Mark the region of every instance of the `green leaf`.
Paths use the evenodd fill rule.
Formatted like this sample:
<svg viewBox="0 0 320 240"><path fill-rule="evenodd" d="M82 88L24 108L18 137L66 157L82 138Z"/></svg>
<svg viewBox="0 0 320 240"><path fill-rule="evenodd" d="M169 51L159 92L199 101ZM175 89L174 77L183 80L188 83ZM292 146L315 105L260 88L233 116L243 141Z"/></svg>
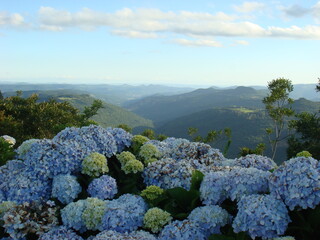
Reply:
<svg viewBox="0 0 320 240"><path fill-rule="evenodd" d="M191 185L190 189L193 190L199 190L201 183L204 177L204 174L201 172L197 170L193 171L191 179Z"/></svg>

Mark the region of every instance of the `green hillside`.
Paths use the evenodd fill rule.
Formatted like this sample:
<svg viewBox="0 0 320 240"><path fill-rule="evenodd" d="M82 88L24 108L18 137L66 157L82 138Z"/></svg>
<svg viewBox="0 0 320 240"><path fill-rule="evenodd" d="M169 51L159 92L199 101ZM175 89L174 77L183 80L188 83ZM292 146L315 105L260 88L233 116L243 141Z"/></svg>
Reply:
<svg viewBox="0 0 320 240"><path fill-rule="evenodd" d="M215 108L243 107L248 108L256 108L260 109L264 107L261 101L266 94L266 90L258 90L248 87L238 87L234 89L217 89L213 88L203 89L199 89L189 93L171 96L152 96L128 103L125 107L141 116L152 120L156 123L163 123L182 116L208 109Z"/></svg>
<svg viewBox="0 0 320 240"><path fill-rule="evenodd" d="M141 127L148 127L152 129L153 125L152 121L139 116L138 115L120 107L104 102L103 103L104 108L99 110L97 115L92 118L93 120L97 121L100 125L105 127L110 126L116 126L120 124L126 124L132 128ZM39 101L44 101L52 98L58 101L66 101L71 103L75 107L82 111L85 106L90 106L95 98L94 98L88 94L84 94L80 91L76 90L56 90L52 91L27 91L23 92L23 97L29 96L33 93L37 93L39 96ZM4 96L8 96L16 93L5 93Z"/></svg>

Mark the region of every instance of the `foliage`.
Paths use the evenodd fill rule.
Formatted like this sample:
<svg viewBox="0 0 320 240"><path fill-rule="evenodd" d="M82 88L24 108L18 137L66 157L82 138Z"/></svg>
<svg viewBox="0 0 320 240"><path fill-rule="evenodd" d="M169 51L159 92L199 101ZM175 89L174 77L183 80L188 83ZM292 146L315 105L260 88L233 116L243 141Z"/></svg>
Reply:
<svg viewBox="0 0 320 240"><path fill-rule="evenodd" d="M263 155L264 150L265 152L265 148L266 148L264 143L259 143L256 147L255 149L247 148L249 147L244 147L240 148L240 153L239 155L243 157L250 154Z"/></svg>
<svg viewBox="0 0 320 240"><path fill-rule="evenodd" d="M213 146L214 144L224 140L228 141L227 142L225 145L223 154L226 155L229 149L230 145L232 141L231 138L232 138L231 133L231 129L229 128L225 128L222 130L210 130L205 137L199 136L201 135L195 135L198 133L198 129L193 127L189 127L188 130L188 135L192 137L193 138L192 140L196 142L201 142L210 144L210 142Z"/></svg>
<svg viewBox="0 0 320 240"><path fill-rule="evenodd" d="M274 160L277 149L278 143L284 139L283 135L282 135L286 125L286 121L288 117L292 116L294 113L290 105L293 103L293 99L290 98L289 95L293 90L293 86L290 80L282 78L278 78L268 83L268 88L269 92L267 96L262 101L265 105L266 110L273 121L273 128L266 129L269 138L269 142L271 146L272 152L272 158ZM271 137L271 134L274 134L274 137Z"/></svg>
<svg viewBox="0 0 320 240"><path fill-rule="evenodd" d="M296 134L291 136L288 140L289 145L287 151L288 157L292 157L296 156L299 152L303 151L307 151L312 154L313 158L320 159L320 118L319 114L311 114L304 112L306 113L296 114L297 119L291 121L289 126L295 130Z"/></svg>
<svg viewBox="0 0 320 240"><path fill-rule="evenodd" d="M13 158L15 155L15 153L12 144L8 143L6 140L1 137L0 138L0 166L4 165L7 161L13 159Z"/></svg>
<svg viewBox="0 0 320 240"><path fill-rule="evenodd" d="M20 144L25 140L32 138L51 138L63 129L69 126L79 126L77 127L88 125L92 123L90 119L102 106L102 102L98 100L95 100L90 107L86 107L83 113L81 113L69 103L65 102L58 102L52 99L42 102L38 102L38 95L34 94L29 97L25 98L22 97L22 92L18 91L16 96L8 97L0 100L0 135L6 134L12 136L16 139L18 144Z"/></svg>

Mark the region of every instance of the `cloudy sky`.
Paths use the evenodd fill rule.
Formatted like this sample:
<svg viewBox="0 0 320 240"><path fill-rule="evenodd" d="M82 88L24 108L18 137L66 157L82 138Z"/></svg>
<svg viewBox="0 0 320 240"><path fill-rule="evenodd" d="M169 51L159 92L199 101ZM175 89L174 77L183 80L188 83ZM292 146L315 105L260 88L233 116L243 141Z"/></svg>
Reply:
<svg viewBox="0 0 320 240"><path fill-rule="evenodd" d="M320 1L285 1L247 1L231 0L227 1L189 0L118 0L114 1L100 0L0 0L0 82L22 81L29 82L108 83L149 84L153 83L227 86L232 85L266 85L268 81L280 77L290 78L294 83L316 83L320 73Z"/></svg>

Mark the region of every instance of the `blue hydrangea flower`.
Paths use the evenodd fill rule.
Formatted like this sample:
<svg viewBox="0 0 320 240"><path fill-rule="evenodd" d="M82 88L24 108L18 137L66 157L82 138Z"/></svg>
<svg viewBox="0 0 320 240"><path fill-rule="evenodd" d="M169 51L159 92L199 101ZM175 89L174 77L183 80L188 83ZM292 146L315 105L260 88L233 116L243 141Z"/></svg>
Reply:
<svg viewBox="0 0 320 240"><path fill-rule="evenodd" d="M126 233L122 233L115 231L111 230L107 230L100 233L91 240L156 240L157 238L153 235L147 232L141 230L139 231L134 231L129 233L125 232Z"/></svg>
<svg viewBox="0 0 320 240"><path fill-rule="evenodd" d="M158 240L169 240L167 239L174 240L183 240L190 239L204 240L208 239L204 231L199 225L199 224L193 221L188 220L180 221L177 220L165 226L159 235Z"/></svg>
<svg viewBox="0 0 320 240"><path fill-rule="evenodd" d="M45 233L39 237L39 240L78 240L83 240L83 238L75 233L73 230L69 229L64 226L59 226L61 227L54 228L49 231L50 232Z"/></svg>
<svg viewBox="0 0 320 240"><path fill-rule="evenodd" d="M99 178L94 179L89 185L87 190L89 194L91 197L95 197L101 199L112 199L117 193L118 192L117 187L116 180L110 176L106 175L104 175Z"/></svg>
<svg viewBox="0 0 320 240"><path fill-rule="evenodd" d="M143 216L147 210L147 206L142 197L135 195L129 194L125 194L116 199L107 202L105 214L102 219L102 230L114 230L122 233L126 232L130 232L136 230L143 225Z"/></svg>
<svg viewBox="0 0 320 240"><path fill-rule="evenodd" d="M208 236L212 234L220 234L220 228L224 226L230 222L231 218L227 211L216 205L210 205L212 206L208 206L198 207L193 210L188 217L189 220L195 222L199 224L200 228L202 228L206 234L206 236Z"/></svg>
<svg viewBox="0 0 320 240"><path fill-rule="evenodd" d="M277 199L271 195L261 195L255 194L242 197L238 204L238 212L233 222L232 227L236 233L244 231L248 232L251 238L260 237L267 239L279 236L284 234L290 221L291 221L286 207L282 200Z"/></svg>
<svg viewBox="0 0 320 240"><path fill-rule="evenodd" d="M68 228L72 228L78 231L83 232L87 230L87 229L84 222L82 218L82 215L87 205L87 201L85 200L79 200L76 202L72 202L70 203L65 207L61 210L61 216L63 224L64 225Z"/></svg>
<svg viewBox="0 0 320 240"><path fill-rule="evenodd" d="M76 128L72 127L71 128L67 128L56 135L53 139L53 141L61 144L62 143L70 145L77 145L83 152L85 157L86 156L93 152L97 152L106 156L106 157L110 157L114 155L117 151L117 144L115 139L113 135L106 129L96 125L92 125L80 128Z"/></svg>
<svg viewBox="0 0 320 240"><path fill-rule="evenodd" d="M75 176L69 175L58 175L53 178L52 191L52 197L57 198L61 203L66 204L67 204L73 201L78 195L81 191L82 189Z"/></svg>
<svg viewBox="0 0 320 240"><path fill-rule="evenodd" d="M132 142L133 135L127 132L121 128L112 128L110 127L106 129L111 133L114 138L116 142L117 148L117 152L121 152L126 148L131 146Z"/></svg>
<svg viewBox="0 0 320 240"><path fill-rule="evenodd" d="M21 159L23 159L24 155L28 152L31 147L33 143L40 141L40 139L31 139L24 141L16 150L17 155L18 153L18 158Z"/></svg>
<svg viewBox="0 0 320 240"><path fill-rule="evenodd" d="M235 160L236 164L235 165L237 166L246 168L253 167L264 171L268 171L277 167L277 165L272 159L265 156L258 155L254 154L250 154L236 159Z"/></svg>
<svg viewBox="0 0 320 240"><path fill-rule="evenodd" d="M291 211L296 207L300 207L304 209L309 208L313 208L320 203L320 165L318 161L310 157L297 157L285 162L277 169L273 172L270 178L270 183L269 183L271 194L275 195L278 199L282 199Z"/></svg>
<svg viewBox="0 0 320 240"><path fill-rule="evenodd" d="M176 187L182 187L186 189L190 189L192 172L196 169L187 161L177 161L173 159L165 158L167 159L162 159L158 161L151 163L144 169L143 174L144 181L147 186L154 185L160 187L164 189L168 189Z"/></svg>

